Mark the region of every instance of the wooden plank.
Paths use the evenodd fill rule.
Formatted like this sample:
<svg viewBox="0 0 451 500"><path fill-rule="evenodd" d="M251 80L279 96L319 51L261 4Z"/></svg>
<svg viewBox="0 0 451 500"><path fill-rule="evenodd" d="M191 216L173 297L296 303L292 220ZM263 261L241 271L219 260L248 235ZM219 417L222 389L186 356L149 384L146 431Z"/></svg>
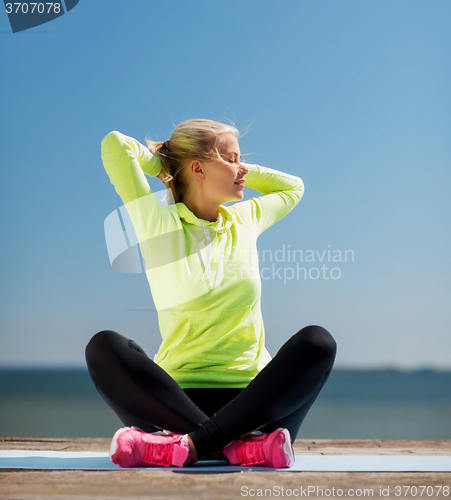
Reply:
<svg viewBox="0 0 451 500"><path fill-rule="evenodd" d="M314 498L341 496L350 496L353 490L354 496L395 499L416 497L450 499L443 487L451 488L451 473L392 473L302 472L298 473L278 472L247 472L223 474L210 473L186 474L179 472L142 470L138 471L46 471L0 471L0 498L7 500L35 500L43 498L62 499L111 499L115 498L140 499L145 498L170 500L189 499L230 499L250 497L309 497ZM295 444L295 454L358 455L451 455L451 440L431 441L393 440L297 440ZM0 437L0 449L54 450L59 451L108 451L110 440L102 438L60 438Z"/></svg>

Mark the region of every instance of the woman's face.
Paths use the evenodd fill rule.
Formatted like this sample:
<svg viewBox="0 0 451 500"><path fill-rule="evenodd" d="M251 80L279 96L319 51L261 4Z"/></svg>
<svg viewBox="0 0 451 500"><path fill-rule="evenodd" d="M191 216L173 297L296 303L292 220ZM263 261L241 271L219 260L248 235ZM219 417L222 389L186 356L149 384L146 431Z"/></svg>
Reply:
<svg viewBox="0 0 451 500"><path fill-rule="evenodd" d="M221 158L208 161L202 163L205 172L204 188L204 192L217 201L218 205L231 201L238 201L243 198L244 184L244 177L248 170L245 165L241 163L241 154L238 141L232 133L225 135L219 152Z"/></svg>

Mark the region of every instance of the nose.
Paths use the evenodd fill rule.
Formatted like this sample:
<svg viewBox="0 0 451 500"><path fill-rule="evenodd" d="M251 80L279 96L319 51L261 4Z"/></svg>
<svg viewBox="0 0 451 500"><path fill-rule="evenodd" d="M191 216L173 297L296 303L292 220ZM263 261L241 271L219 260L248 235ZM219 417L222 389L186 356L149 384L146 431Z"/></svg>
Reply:
<svg viewBox="0 0 451 500"><path fill-rule="evenodd" d="M245 164L241 163L240 166L240 170L242 174L242 175L246 175L249 171L249 170Z"/></svg>

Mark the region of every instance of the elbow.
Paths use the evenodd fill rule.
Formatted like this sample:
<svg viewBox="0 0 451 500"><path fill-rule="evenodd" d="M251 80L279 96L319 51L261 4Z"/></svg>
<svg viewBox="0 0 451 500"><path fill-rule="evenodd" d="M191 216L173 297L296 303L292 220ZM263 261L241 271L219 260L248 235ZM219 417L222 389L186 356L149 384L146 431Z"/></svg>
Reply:
<svg viewBox="0 0 451 500"><path fill-rule="evenodd" d="M122 135L120 132L116 131L112 131L109 133L102 139L101 144L102 148L107 145L116 144L120 142L120 138Z"/></svg>
<svg viewBox="0 0 451 500"><path fill-rule="evenodd" d="M298 183L297 190L296 188L297 195L297 199L296 204L298 204L301 200L303 198L304 192L304 184L301 178L298 177L297 179Z"/></svg>
<svg viewBox="0 0 451 500"><path fill-rule="evenodd" d="M298 183L297 191L299 192L300 196L299 201L303 196L305 190L304 185L304 184L301 178L298 177L297 179Z"/></svg>
<svg viewBox="0 0 451 500"><path fill-rule="evenodd" d="M304 184L302 179L300 178L298 178L299 189L303 192L304 192Z"/></svg>

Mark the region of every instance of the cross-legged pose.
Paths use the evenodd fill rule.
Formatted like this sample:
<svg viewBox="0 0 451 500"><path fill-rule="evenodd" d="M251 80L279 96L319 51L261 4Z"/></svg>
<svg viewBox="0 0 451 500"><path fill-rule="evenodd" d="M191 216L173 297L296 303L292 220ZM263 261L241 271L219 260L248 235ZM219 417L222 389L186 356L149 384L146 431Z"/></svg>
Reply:
<svg viewBox="0 0 451 500"><path fill-rule="evenodd" d="M266 349L261 309L261 284L256 241L259 235L291 211L303 197L304 187L301 178L274 169L244 163L241 159L237 130L232 126L209 120L190 120L177 125L169 140L162 143L147 141L148 148L132 138L115 131L108 134L102 141L102 160L112 183L123 202L133 225L146 268L146 272L157 311L162 343L153 360L133 341L111 330L101 331L92 338L85 351L90 375L98 391L125 425L114 434L110 452L111 460L123 467L148 466L186 466L202 459L226 459L232 465L256 465L279 468L290 467L294 460L292 444L305 417L327 379L333 366L337 346L329 331L319 326L306 326L293 335L272 359ZM165 185L168 203L166 207L151 190L145 176L158 176ZM259 192L261 196L242 201L245 185Z"/></svg>

